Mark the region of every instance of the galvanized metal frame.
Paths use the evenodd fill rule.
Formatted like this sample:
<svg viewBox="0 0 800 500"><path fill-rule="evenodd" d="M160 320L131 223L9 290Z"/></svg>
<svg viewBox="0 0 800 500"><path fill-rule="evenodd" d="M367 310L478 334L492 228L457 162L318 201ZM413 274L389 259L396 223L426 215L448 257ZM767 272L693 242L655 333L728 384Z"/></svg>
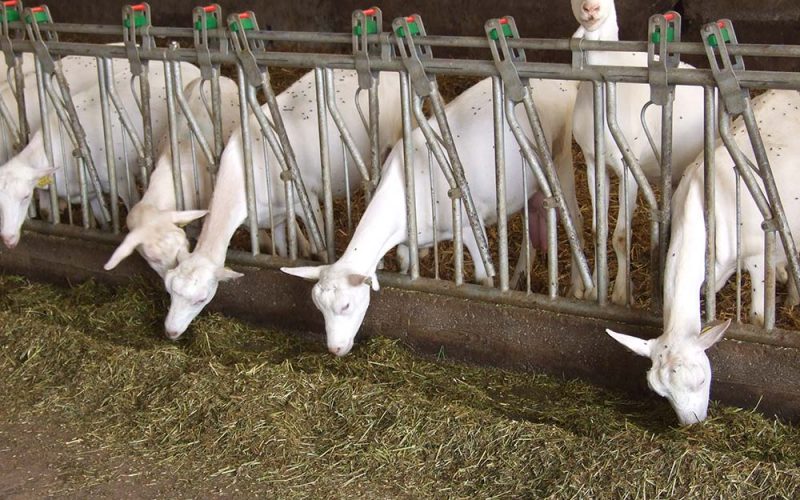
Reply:
<svg viewBox="0 0 800 500"><path fill-rule="evenodd" d="M116 106L109 67L111 59L120 58L142 66L138 75L145 134L139 141L124 110L116 109L133 146L141 153L141 179L144 185L153 162L149 123L147 64L150 60L167 61L168 99L173 99L171 116L183 112L202 152L216 170L223 145L215 123L214 146L204 140L186 105L176 68L177 60L198 64L212 89L211 118L218 119L219 90L218 79L221 65L235 65L240 79L241 122L248 123L248 110L254 114L285 175L290 259L298 258L292 197L298 195L313 245L333 260L333 219L326 140L328 112L337 123L331 69L357 69L362 90L370 92L369 120L365 119L373 148L369 161L362 160L348 142L346 127L338 129L365 182L367 194L377 185L380 166L377 159L378 75L384 71L399 72L405 147L410 279L419 277L412 157L410 138L412 112L420 123L428 124L422 109L422 98L429 96L442 136L423 126L429 148L453 187L454 226L460 228L459 195L468 204L468 188L459 166L458 153L448 133L446 110L435 86L435 75L455 74L493 77L493 88L499 246L499 292L509 292L507 214L503 202L505 198L504 119L515 132L514 104L523 102L534 132L533 140L514 134L531 170L557 203L548 206L548 232L551 250L555 244L555 209L562 213L562 224L571 225L552 170L552 161L538 134L533 97L515 82L535 78L593 81L596 137L601 138L606 123L631 175L643 191L650 213L651 256L659 251L657 270L662 269L667 243L669 214L671 127L662 127L660 158L662 165L661 206L616 123L616 82L650 84L653 104L662 105L662 125L671 125L671 102L675 85L698 85L704 87L706 164L706 224L713 235L713 154L715 119L719 110L719 130L743 180L764 214L767 267L765 321L766 329L775 327L774 266L775 230L780 234L794 278L800 284L800 264L749 103L743 92L750 88L800 89L800 73L744 70L744 66L730 62L730 56L800 57L800 47L743 45L733 41L710 47L708 35L724 40L721 29L733 29L728 21L703 28L704 44L681 43L679 18L668 14L651 18L649 30L666 34L671 28L676 36L647 42L582 42L579 46L568 40L522 39L516 32L495 43L491 38L427 36L418 16L396 20L392 27L409 29L409 23L419 23L421 33L409 38L379 31L342 34L240 30L233 53L227 51L226 43L231 27L206 28L207 16L221 16L218 8L195 8L194 20L202 29L154 27L149 24L149 6L124 9L129 19L144 10L148 23L138 26L132 21L123 32L125 47L58 42L57 33L119 34L119 27L43 23L27 27L32 41L15 38L10 45L3 35L26 27L21 22L3 22L0 45L8 60L12 55L19 110L24 110L19 53L32 51L37 54L38 96L41 102L42 128L49 128L47 103L52 104L87 164L78 172L92 180L94 191L100 193L91 157L81 146L81 128L70 105L68 86L58 74L57 58L68 54L97 56L104 126L111 120L110 105ZM270 65L315 68L324 192L324 238L317 224L318 218L295 174L296 167L265 68ZM524 49L576 51L604 50L649 52L649 67L607 67L529 62L524 56ZM265 41L353 45L353 55L265 51ZM754 170L736 150L728 134L730 116L743 115L759 164ZM598 276L598 304L605 304L607 283L605 274L606 207L599 206L597 250ZM433 58L431 47L490 48L495 60L453 60ZM251 141L245 137L252 254L259 254L255 222ZM707 70L676 67L680 54L706 54L711 62L721 57L724 65ZM467 205L468 216L490 277L495 273L480 221ZM194 37L194 49L155 47L153 36ZM353 27L376 21L380 27L380 11L374 8L353 13ZM708 238L706 254L706 283L713 283L714 241ZM713 287L706 286L705 319L711 321L716 314ZM557 297L557 265L550 251L549 297ZM254 91L263 89L273 118L272 122L261 111ZM605 190L605 165L598 161L595 180L598 194ZM118 214L104 210L100 221L112 221L112 231L119 231ZM457 259L456 284L464 282L461 258ZM52 160L53 153L47 130L44 149ZM88 210L88 188L83 184L83 209ZM585 255L573 246L573 256L585 264ZM486 25L486 30L503 28L497 19ZM0 109L0 116L8 126L11 112ZM24 124L16 124L20 142L25 135ZM755 175L760 173L766 192L759 190ZM657 279L653 280L653 299L660 296ZM58 210L51 210L51 224L59 223ZM57 207L56 191L50 188L51 206ZM588 267L580 266L582 280L587 284ZM599 159L604 145L598 140L594 149ZM56 73L56 92L46 75ZM724 104L716 110L716 87ZM460 254L461 234L453 235ZM401 57L389 57L395 46Z"/></svg>

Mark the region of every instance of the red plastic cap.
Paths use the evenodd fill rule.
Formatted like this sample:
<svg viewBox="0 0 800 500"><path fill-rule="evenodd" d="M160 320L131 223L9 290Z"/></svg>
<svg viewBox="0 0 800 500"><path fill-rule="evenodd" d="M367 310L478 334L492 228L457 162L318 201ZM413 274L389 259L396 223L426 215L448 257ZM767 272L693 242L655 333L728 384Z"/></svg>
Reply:
<svg viewBox="0 0 800 500"><path fill-rule="evenodd" d="M499 24L504 25L508 24L508 22L509 22L507 18L504 17L499 19Z"/></svg>
<svg viewBox="0 0 800 500"><path fill-rule="evenodd" d="M45 11L44 6L36 6L38 7L31 8L31 12L36 13Z"/></svg>
<svg viewBox="0 0 800 500"><path fill-rule="evenodd" d="M674 20L676 16L675 17L675 13L671 12L664 14L664 16L665 20L670 21Z"/></svg>
<svg viewBox="0 0 800 500"><path fill-rule="evenodd" d="M136 12L144 11L146 7L147 6L144 3L140 4L131 6L132 11L138 11Z"/></svg>
<svg viewBox="0 0 800 500"><path fill-rule="evenodd" d="M372 16L376 14L376 9L374 8L368 8L370 9L363 10L362 13L366 16Z"/></svg>
<svg viewBox="0 0 800 500"><path fill-rule="evenodd" d="M204 12L209 13L216 11L217 7L216 5L207 5L209 6L204 6L202 9Z"/></svg>
<svg viewBox="0 0 800 500"><path fill-rule="evenodd" d="M406 16L406 21L410 23L415 21L415 17L413 16L408 16L407 18Z"/></svg>
<svg viewBox="0 0 800 500"><path fill-rule="evenodd" d="M238 18L241 19L249 18L250 17L250 13L248 12L243 12L238 14Z"/></svg>
<svg viewBox="0 0 800 500"><path fill-rule="evenodd" d="M8 1L4 1L3 4L6 7L14 7L18 4L17 0L10 0Z"/></svg>
<svg viewBox="0 0 800 500"><path fill-rule="evenodd" d="M727 25L726 24L724 21L718 21L717 23L718 27L723 28Z"/></svg>

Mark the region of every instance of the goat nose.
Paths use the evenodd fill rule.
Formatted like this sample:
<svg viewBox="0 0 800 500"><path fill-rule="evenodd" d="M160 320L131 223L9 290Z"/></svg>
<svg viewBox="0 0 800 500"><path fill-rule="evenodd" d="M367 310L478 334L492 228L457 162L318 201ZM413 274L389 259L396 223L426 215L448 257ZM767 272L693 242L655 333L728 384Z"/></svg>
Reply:
<svg viewBox="0 0 800 500"><path fill-rule="evenodd" d="M10 237L3 237L3 240L6 247L10 249L14 249L17 245L19 241L18 239L12 236Z"/></svg>
<svg viewBox="0 0 800 500"><path fill-rule="evenodd" d="M582 10L587 14L593 14L598 12L600 7L599 8L599 4L592 2L584 2L582 5Z"/></svg>
<svg viewBox="0 0 800 500"><path fill-rule="evenodd" d="M341 356L343 349L340 347L335 347L331 346L330 348L329 346L329 352L337 356Z"/></svg>
<svg viewBox="0 0 800 500"><path fill-rule="evenodd" d="M165 330L164 334L167 339L170 340L177 340L180 335L182 334L168 330Z"/></svg>

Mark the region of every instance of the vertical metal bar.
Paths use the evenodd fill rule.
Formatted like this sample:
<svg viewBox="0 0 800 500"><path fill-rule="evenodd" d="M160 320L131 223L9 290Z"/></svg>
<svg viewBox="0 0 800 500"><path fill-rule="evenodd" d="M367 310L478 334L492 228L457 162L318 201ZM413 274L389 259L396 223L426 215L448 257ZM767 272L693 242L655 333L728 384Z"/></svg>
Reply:
<svg viewBox="0 0 800 500"><path fill-rule="evenodd" d="M380 181L381 167L380 157L381 151L380 138L379 105L379 77L372 78L372 84L368 90L369 106L369 128L371 152L371 168L370 179L372 192L376 188Z"/></svg>
<svg viewBox="0 0 800 500"><path fill-rule="evenodd" d="M741 217L741 177L738 168L734 168L735 179L736 183L735 195L736 213L736 321L741 323L742 299L742 252Z"/></svg>
<svg viewBox="0 0 800 500"><path fill-rule="evenodd" d="M211 89L212 107L213 113L212 117L214 141L214 154L215 160L210 166L210 171L213 179L215 179L224 146L222 122L222 108L220 84L219 85L220 70L218 66L212 67ZM201 84L200 92L203 96Z"/></svg>
<svg viewBox="0 0 800 500"><path fill-rule="evenodd" d="M251 133L248 109L248 102L246 92L246 87L250 87L246 78L242 66L237 64L236 68L237 72L238 94L240 105L240 119L242 126L242 136L245 184L249 229L251 244L251 253L256 256L259 252L257 210L256 206L252 151ZM292 223L295 221L288 221Z"/></svg>
<svg viewBox="0 0 800 500"><path fill-rule="evenodd" d="M427 148L428 155L428 160L427 164L431 198L431 213L432 235L434 266L434 278L439 279L438 225L438 206L436 178L433 162L433 155L429 148Z"/></svg>
<svg viewBox="0 0 800 500"><path fill-rule="evenodd" d="M659 243L659 264L658 283L663 284L663 274L667 255L670 232L672 188L672 130L673 116L674 88L669 88L666 105L662 106L661 125L661 153L660 157L661 163L661 219ZM659 308L663 305L660 294L655 302Z"/></svg>
<svg viewBox="0 0 800 500"><path fill-rule="evenodd" d="M149 78L149 62L145 60L141 61L142 71L138 76L140 87L140 101L143 129L143 159L141 171L142 184L146 186L149 185L149 177L153 169L153 162L154 150L150 96L151 96ZM164 60L165 72L169 63Z"/></svg>
<svg viewBox="0 0 800 500"><path fill-rule="evenodd" d="M323 69L318 67L314 70L317 105L320 152L321 173L323 192L325 238L327 248L328 262L335 262L335 233L333 211L333 201L331 181L331 169L327 112Z"/></svg>
<svg viewBox="0 0 800 500"><path fill-rule="evenodd" d="M115 234L119 234L120 228L120 218L118 204L116 201L118 198L118 190L115 163L116 162L112 123L112 117L110 107L107 83L107 79L113 75L113 71L109 72L111 64L111 59L97 58L96 62L97 68L99 87L99 91L105 148L104 147L109 179L109 187L111 203L112 229ZM83 164L78 164L82 174Z"/></svg>
<svg viewBox="0 0 800 500"><path fill-rule="evenodd" d="M595 243L596 249L595 264L596 274L597 300L599 305L605 305L607 301L608 279L607 269L608 210L606 196L606 189L605 134L604 89L602 82L593 81L594 136L595 172L595 201L596 239Z"/></svg>
<svg viewBox="0 0 800 500"><path fill-rule="evenodd" d="M404 174L405 178L407 229L407 241L409 253L409 271L411 279L417 279L419 275L418 234L417 224L415 183L413 159L414 155L414 146L412 138L411 107L412 94L408 74L404 72L400 72L401 109L403 136Z"/></svg>
<svg viewBox="0 0 800 500"><path fill-rule="evenodd" d="M171 155L173 184L174 189L176 206L177 210L185 210L185 203L182 180L182 174L180 166L180 157L175 97L175 86L173 66L171 62L164 62L165 74L165 85L169 135Z"/></svg>
<svg viewBox="0 0 800 500"><path fill-rule="evenodd" d="M461 207L461 197L451 197L453 224L453 240L454 250L455 272L455 285L462 285L464 281L463 276L464 272L463 265L463 233Z"/></svg>
<svg viewBox="0 0 800 500"><path fill-rule="evenodd" d="M499 269L500 291L509 291L508 235L507 211L506 198L505 130L503 83L499 76L492 76L493 102L494 138L497 207L497 220L499 263Z"/></svg>
<svg viewBox="0 0 800 500"><path fill-rule="evenodd" d="M346 148L342 142L342 162L344 175L345 185L346 214L347 216L347 230L348 236L352 236L353 231L352 214L352 199L349 176L350 178L348 159ZM365 193L366 198L369 199L369 194ZM340 137L340 141L342 141L341 136Z"/></svg>
<svg viewBox="0 0 800 500"><path fill-rule="evenodd" d="M261 140L262 152L264 159L264 166L266 186L266 202L269 209L269 216L270 232L271 236L270 241L271 246L270 250L272 256L276 255L275 220L273 206L273 184L271 174L272 174L271 165L269 159L269 149L266 140Z"/></svg>
<svg viewBox="0 0 800 500"><path fill-rule="evenodd" d="M39 59L35 57L35 68L37 84L37 93L40 105L41 124L45 153L49 165L55 165L53 155L51 130L49 118L48 105L48 98L45 91L44 75L41 63ZM49 196L51 205L50 216L51 225L60 223L60 214L58 210L58 199L55 186L57 178L53 173L53 182L49 189Z"/></svg>
<svg viewBox="0 0 800 500"><path fill-rule="evenodd" d="M193 192L193 198L191 206L198 209L200 206L200 192L201 188L200 186L199 171L197 157L196 146L195 142L196 140L193 134L189 134L188 139L190 143L191 160L192 164ZM208 164L213 166L213 161Z"/></svg>
<svg viewBox="0 0 800 500"><path fill-rule="evenodd" d="M776 232L774 226L769 227L765 227L764 268L764 328L768 331L773 330L775 326L776 292L776 274L775 263L776 241ZM792 279L791 274L789 279Z"/></svg>
<svg viewBox="0 0 800 500"><path fill-rule="evenodd" d="M531 294L531 272L532 261L530 235L530 214L528 210L527 203L529 199L529 194L527 182L528 168L527 161L524 155L520 152L521 159L523 198L526 200L523 211L523 240L522 244L523 260L525 267L523 271L526 277L526 293Z"/></svg>
<svg viewBox="0 0 800 500"><path fill-rule="evenodd" d="M20 142L20 149L29 142L30 128L27 118L24 88L24 80L25 81L21 58L15 58L14 73L14 93L17 105L18 122Z"/></svg>
<svg viewBox="0 0 800 500"><path fill-rule="evenodd" d="M716 316L716 274L715 270L716 256L716 231L715 208L715 173L716 129L715 86L704 86L704 175L705 207L704 211L706 231L705 276L705 322L712 322ZM737 233L739 228L737 224Z"/></svg>
<svg viewBox="0 0 800 500"><path fill-rule="evenodd" d="M63 124L59 123L58 126L58 135L62 165L64 165L63 171L64 191L66 193L70 193L70 174L71 164L70 159L77 160L65 151L65 147L64 138L65 132ZM70 206L67 212L68 224L73 225L74 223L70 200L68 195L68 203ZM83 204L82 208L87 205Z"/></svg>
<svg viewBox="0 0 800 500"><path fill-rule="evenodd" d="M552 300L558 296L558 251L557 228L557 220L556 209L553 205L553 200L549 199L550 206L547 207L546 218L547 231L548 273L548 290L549 296Z"/></svg>
<svg viewBox="0 0 800 500"><path fill-rule="evenodd" d="M127 143L128 139L125 131L121 129L120 131L122 151L121 157L122 157L124 165L126 187L128 199L132 201L134 200L135 188L133 178L132 180L130 165L128 159Z"/></svg>
<svg viewBox="0 0 800 500"><path fill-rule="evenodd" d="M87 175L85 163L82 158L75 158L76 169L78 173L78 177L81 205L82 224L85 229L89 229L92 225L93 220L90 211L87 184ZM71 213L71 206L68 208Z"/></svg>

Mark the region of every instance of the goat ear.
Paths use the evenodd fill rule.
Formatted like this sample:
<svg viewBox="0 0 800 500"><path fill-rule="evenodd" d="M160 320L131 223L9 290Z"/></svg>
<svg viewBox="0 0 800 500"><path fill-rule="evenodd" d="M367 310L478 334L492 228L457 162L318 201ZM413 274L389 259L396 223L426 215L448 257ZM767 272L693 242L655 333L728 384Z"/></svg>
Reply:
<svg viewBox="0 0 800 500"><path fill-rule="evenodd" d="M652 340L647 340L636 337L615 332L607 328L606 331L612 338L636 354L646 357L650 356L652 348Z"/></svg>
<svg viewBox="0 0 800 500"><path fill-rule="evenodd" d="M705 351L707 349L722 339L725 332L731 324L731 320L729 319L723 322L716 322L700 333L696 344Z"/></svg>
<svg viewBox="0 0 800 500"><path fill-rule="evenodd" d="M222 267L224 268L218 269L215 273L215 277L220 281L227 281L240 278L244 276L244 274L234 271L231 269L226 267Z"/></svg>
<svg viewBox="0 0 800 500"><path fill-rule="evenodd" d="M60 169L57 167L46 168L44 171L38 170L33 171L32 180L37 188L45 188L53 182L52 175Z"/></svg>
<svg viewBox="0 0 800 500"><path fill-rule="evenodd" d="M106 270L110 270L114 268L123 260L129 256L142 241L142 235L141 231L134 230L126 235L122 242L113 253L109 260L105 263L104 268Z"/></svg>
<svg viewBox="0 0 800 500"><path fill-rule="evenodd" d="M302 278L308 280L312 280L314 281L319 280L320 274L323 268L328 266L307 266L305 267L282 267L281 270L282 272Z"/></svg>
<svg viewBox="0 0 800 500"><path fill-rule="evenodd" d="M184 211L172 211L170 214L170 218L171 222L179 226L183 226L208 214L208 210L186 210Z"/></svg>
<svg viewBox="0 0 800 500"><path fill-rule="evenodd" d="M377 278L376 274L374 272L369 276L358 274L352 274L348 275L348 283L354 287L364 285L370 286L373 291L378 291L380 288Z"/></svg>

